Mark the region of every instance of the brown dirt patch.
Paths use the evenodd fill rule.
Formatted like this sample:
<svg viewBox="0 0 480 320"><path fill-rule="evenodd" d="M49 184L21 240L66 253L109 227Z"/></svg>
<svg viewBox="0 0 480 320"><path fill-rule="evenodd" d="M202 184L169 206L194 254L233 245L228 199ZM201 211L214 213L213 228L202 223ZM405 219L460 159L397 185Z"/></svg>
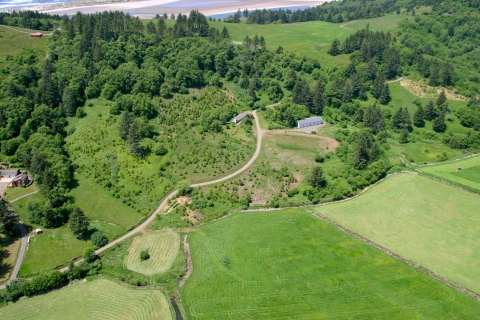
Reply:
<svg viewBox="0 0 480 320"><path fill-rule="evenodd" d="M297 173L294 173L295 182L290 183L288 189L291 190L298 186L303 180L305 176L300 173L296 172Z"/></svg>
<svg viewBox="0 0 480 320"><path fill-rule="evenodd" d="M468 101L468 99L464 96L457 93L455 89L453 90L443 87L433 87L428 85L423 82L419 81L415 81L410 79L405 79L400 81L400 85L416 96L423 98L436 98L443 90L448 100Z"/></svg>
<svg viewBox="0 0 480 320"><path fill-rule="evenodd" d="M175 200L177 201L179 205L191 204L193 200L193 198L184 196L180 196Z"/></svg>
<svg viewBox="0 0 480 320"><path fill-rule="evenodd" d="M186 209L187 213L187 216L184 216L180 218L183 220L188 220L193 224L197 224L199 220L203 219L203 217L199 211L197 209L193 210L187 207Z"/></svg>

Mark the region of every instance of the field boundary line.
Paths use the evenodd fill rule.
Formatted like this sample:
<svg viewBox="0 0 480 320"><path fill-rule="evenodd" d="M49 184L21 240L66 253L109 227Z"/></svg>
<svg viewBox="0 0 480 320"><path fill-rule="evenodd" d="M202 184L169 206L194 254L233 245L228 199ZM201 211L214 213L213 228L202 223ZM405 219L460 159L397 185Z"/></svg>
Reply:
<svg viewBox="0 0 480 320"><path fill-rule="evenodd" d="M432 180L451 186L476 195L480 195L480 190L475 189L464 185L438 176L427 172L421 171L421 175Z"/></svg>
<svg viewBox="0 0 480 320"><path fill-rule="evenodd" d="M183 286L193 272L193 264L190 251L190 247L188 241L188 235L185 235L183 239L183 250L186 258L187 266L187 271L182 279L180 280L179 285L180 289Z"/></svg>
<svg viewBox="0 0 480 320"><path fill-rule="evenodd" d="M467 156L455 159L442 162L436 162L424 164L420 164L412 163L410 164L417 167L428 167L446 164L453 163L463 160L471 158L478 156L480 156L480 153L475 153L477 154L472 154Z"/></svg>
<svg viewBox="0 0 480 320"><path fill-rule="evenodd" d="M306 210L307 212L328 223L336 227L342 231L380 250L390 256L405 263L416 270L421 272L455 289L460 292L469 296L478 301L480 301L480 295L477 294L469 290L462 286L455 283L423 266L412 261L367 238L352 230L347 228L333 220L317 212L314 212L310 210Z"/></svg>

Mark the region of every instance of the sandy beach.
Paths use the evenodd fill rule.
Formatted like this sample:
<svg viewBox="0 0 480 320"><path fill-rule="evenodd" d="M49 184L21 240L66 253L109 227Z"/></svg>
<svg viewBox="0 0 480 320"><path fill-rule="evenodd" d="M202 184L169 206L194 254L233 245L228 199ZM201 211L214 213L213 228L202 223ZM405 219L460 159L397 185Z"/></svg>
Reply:
<svg viewBox="0 0 480 320"><path fill-rule="evenodd" d="M157 13L161 15L165 13L168 15L173 14L177 15L178 13L187 14L192 10L198 10L207 16L233 12L246 9L250 10L261 9L266 9L286 7L300 7L315 6L329 1L301 0L275 1L255 0L233 0L229 1L213 0L197 1L175 0L152 0L102 3L101 0L84 0L82 1L65 3L33 8L39 11L63 15L63 14L72 15L79 11L86 14L105 11L123 11L142 18L153 18Z"/></svg>

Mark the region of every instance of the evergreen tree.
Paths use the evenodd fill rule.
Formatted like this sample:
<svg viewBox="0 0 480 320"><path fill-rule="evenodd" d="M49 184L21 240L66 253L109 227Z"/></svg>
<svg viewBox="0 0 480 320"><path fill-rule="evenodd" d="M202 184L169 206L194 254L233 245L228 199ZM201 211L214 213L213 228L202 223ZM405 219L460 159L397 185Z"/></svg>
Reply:
<svg viewBox="0 0 480 320"><path fill-rule="evenodd" d="M402 144L408 143L408 141L409 131L404 129L405 130L401 130L399 138L399 143Z"/></svg>
<svg viewBox="0 0 480 320"><path fill-rule="evenodd" d="M379 102L382 104L386 105L391 99L390 95L389 86L386 82L383 86L383 88L381 94L379 98Z"/></svg>
<svg viewBox="0 0 480 320"><path fill-rule="evenodd" d="M341 53L340 48L340 43L338 39L335 39L332 44L330 49L329 49L327 53L333 56L339 55Z"/></svg>
<svg viewBox="0 0 480 320"><path fill-rule="evenodd" d="M74 116L76 112L76 100L73 92L68 86L64 88L62 99L62 109L66 116Z"/></svg>
<svg viewBox="0 0 480 320"><path fill-rule="evenodd" d="M310 89L308 85L308 83L305 78L302 78L298 79L293 89L292 94L292 99L294 103L299 104L306 105L304 106L310 107L311 105L311 98Z"/></svg>
<svg viewBox="0 0 480 320"><path fill-rule="evenodd" d="M374 134L376 134L386 129L385 121L384 117L379 107L374 104L368 107L366 112L365 112L363 121L364 125L364 127L369 128L371 128Z"/></svg>
<svg viewBox="0 0 480 320"><path fill-rule="evenodd" d="M82 210L77 207L75 207L72 211L69 218L69 225L72 232L77 238L82 239L86 238L88 234L89 222L87 218L84 214Z"/></svg>
<svg viewBox="0 0 480 320"><path fill-rule="evenodd" d="M441 113L434 119L433 124L433 130L438 133L442 133L445 132L447 127L445 123L444 115Z"/></svg>
<svg viewBox="0 0 480 320"><path fill-rule="evenodd" d="M132 118L129 112L128 111L124 111L121 115L119 121L119 131L120 137L124 140L126 140L128 137L129 132L131 124L132 124Z"/></svg>
<svg viewBox="0 0 480 320"><path fill-rule="evenodd" d="M442 106L447 100L446 96L444 91L442 90L436 102L437 107L438 106Z"/></svg>
<svg viewBox="0 0 480 320"><path fill-rule="evenodd" d="M375 79L371 88L371 92L374 97L378 99L379 99L384 91L385 81L385 77L383 74L379 74Z"/></svg>
<svg viewBox="0 0 480 320"><path fill-rule="evenodd" d="M314 91L313 101L312 102L312 107L310 111L313 114L317 115L321 115L323 111L324 105L324 96L323 96L325 88L324 87L323 79L319 78L316 83Z"/></svg>
<svg viewBox="0 0 480 320"><path fill-rule="evenodd" d="M354 90L352 84L350 80L347 80L345 84L344 93L342 99L343 102L350 102L352 99L354 94Z"/></svg>
<svg viewBox="0 0 480 320"><path fill-rule="evenodd" d="M431 99L427 104L425 111L424 119L429 121L433 120L437 116L437 112L436 112L434 103Z"/></svg>
<svg viewBox="0 0 480 320"><path fill-rule="evenodd" d="M371 80L373 80L376 78L377 70L376 64L374 60L375 59L370 59L365 70L367 78Z"/></svg>
<svg viewBox="0 0 480 320"><path fill-rule="evenodd" d="M315 188L321 188L325 186L326 182L326 181L323 176L323 170L320 166L316 166L314 167L313 167L312 171L309 177L308 181L310 185L311 186Z"/></svg>
<svg viewBox="0 0 480 320"><path fill-rule="evenodd" d="M143 154L140 144L141 137L140 134L139 129L136 123L132 122L131 126L130 126L128 135L128 139L127 141L130 148L131 154L134 156L142 156Z"/></svg>
<svg viewBox="0 0 480 320"><path fill-rule="evenodd" d="M18 218L17 217L13 211L9 206L8 202L6 201L2 198L0 198L0 232L1 232L5 233L8 237L12 237L17 231L17 222Z"/></svg>
<svg viewBox="0 0 480 320"><path fill-rule="evenodd" d="M221 36L222 34L222 39L229 39L230 37L228 30L228 29L224 26L222 30Z"/></svg>
<svg viewBox="0 0 480 320"><path fill-rule="evenodd" d="M424 120L425 114L422 106L420 104L414 115L413 119L413 123L415 126L416 127L421 128L425 126L425 122Z"/></svg>
<svg viewBox="0 0 480 320"><path fill-rule="evenodd" d="M165 18L160 18L157 22L157 27L156 29L159 36L162 37L164 36L166 31L167 27L166 28Z"/></svg>
<svg viewBox="0 0 480 320"><path fill-rule="evenodd" d="M285 86L288 90L292 90L294 87L297 81L297 75L294 69L292 67L289 72L286 79L285 80Z"/></svg>
<svg viewBox="0 0 480 320"><path fill-rule="evenodd" d="M379 146L370 132L366 130L363 130L358 133L356 144L355 142L354 151L353 161L354 167L358 170L362 170L366 168L369 164L377 160L379 156Z"/></svg>

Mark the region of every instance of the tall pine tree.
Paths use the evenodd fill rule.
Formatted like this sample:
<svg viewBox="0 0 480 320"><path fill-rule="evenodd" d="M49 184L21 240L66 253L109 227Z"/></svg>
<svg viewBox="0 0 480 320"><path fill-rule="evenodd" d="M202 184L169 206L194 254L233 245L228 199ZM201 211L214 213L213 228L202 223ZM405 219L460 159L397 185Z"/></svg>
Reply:
<svg viewBox="0 0 480 320"><path fill-rule="evenodd" d="M421 128L425 126L425 122L424 120L425 114L422 106L420 104L414 115L413 119L413 123L415 127Z"/></svg>

